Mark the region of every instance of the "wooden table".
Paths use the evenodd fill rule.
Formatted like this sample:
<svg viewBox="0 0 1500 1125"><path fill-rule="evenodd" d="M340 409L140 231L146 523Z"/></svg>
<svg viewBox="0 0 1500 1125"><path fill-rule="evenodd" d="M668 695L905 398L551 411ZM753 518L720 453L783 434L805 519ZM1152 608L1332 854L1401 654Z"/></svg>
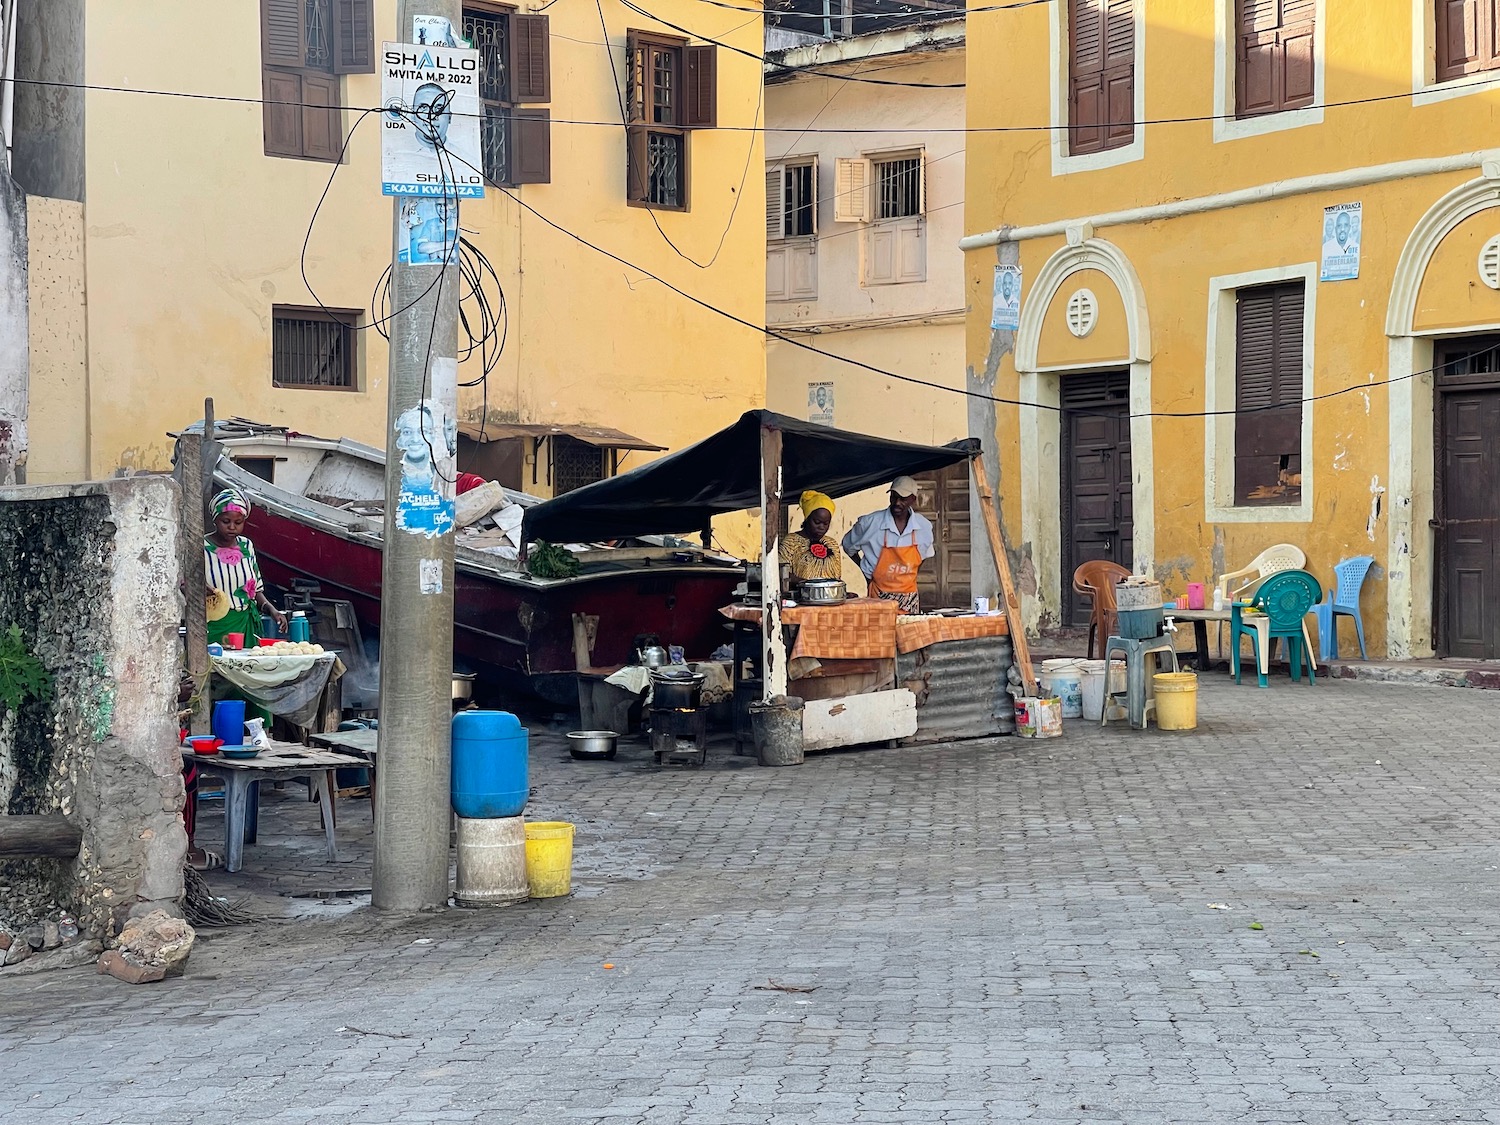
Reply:
<svg viewBox="0 0 1500 1125"><path fill-rule="evenodd" d="M336 860L332 788L329 782L330 771L361 764L347 755L274 741L271 748L250 759L230 759L219 754L201 755L184 748L182 758L222 776L225 782L226 870L234 873L242 869L247 823L247 810L251 788L262 781L288 780L305 776L313 779L319 799L328 859Z"/></svg>
<svg viewBox="0 0 1500 1125"><path fill-rule="evenodd" d="M308 734L309 741L315 745L326 748L337 753L347 754L360 759L368 768L370 779L369 791L372 813L375 806L379 732L374 728ZM345 761L344 766L352 764Z"/></svg>

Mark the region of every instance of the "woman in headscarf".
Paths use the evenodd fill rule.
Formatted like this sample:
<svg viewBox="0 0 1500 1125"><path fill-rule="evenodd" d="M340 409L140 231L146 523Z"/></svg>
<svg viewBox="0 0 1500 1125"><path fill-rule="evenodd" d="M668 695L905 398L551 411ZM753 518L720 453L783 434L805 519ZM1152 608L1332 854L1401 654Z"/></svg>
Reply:
<svg viewBox="0 0 1500 1125"><path fill-rule="evenodd" d="M809 490L802 494L799 505L804 517L801 529L790 533L781 540L779 558L782 563L790 565L794 582L839 579L843 573L838 541L830 537L829 532L835 508L834 502L824 494Z"/></svg>
<svg viewBox="0 0 1500 1125"><path fill-rule="evenodd" d="M251 506L240 491L229 488L218 493L212 500L213 531L204 541L208 605L208 641L216 644L230 633L243 634L245 647L254 647L259 639L262 611L276 620L279 629L284 630L287 623L286 615L274 606L264 592L262 578L252 542L241 533Z"/></svg>

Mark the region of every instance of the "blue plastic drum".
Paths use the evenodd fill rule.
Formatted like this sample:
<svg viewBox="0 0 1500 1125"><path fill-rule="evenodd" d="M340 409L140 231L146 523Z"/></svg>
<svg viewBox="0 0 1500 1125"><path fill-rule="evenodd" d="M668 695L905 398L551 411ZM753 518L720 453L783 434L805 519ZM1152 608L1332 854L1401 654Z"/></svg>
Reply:
<svg viewBox="0 0 1500 1125"><path fill-rule="evenodd" d="M451 791L453 810L461 817L472 819L494 819L520 816L525 809L529 791L528 751L530 736L514 714L498 711L468 710L455 715L452 722L452 758Z"/></svg>

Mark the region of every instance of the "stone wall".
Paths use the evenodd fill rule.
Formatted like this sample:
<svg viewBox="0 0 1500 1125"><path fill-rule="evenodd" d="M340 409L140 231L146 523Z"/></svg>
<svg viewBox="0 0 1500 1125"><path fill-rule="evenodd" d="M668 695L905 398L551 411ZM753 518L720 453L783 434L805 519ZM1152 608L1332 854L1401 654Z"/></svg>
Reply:
<svg viewBox="0 0 1500 1125"><path fill-rule="evenodd" d="M138 477L105 483L0 489L0 630L18 624L31 650L55 677L52 699L27 703L17 714L0 717L0 815L59 812L83 830L82 850L76 860L13 860L0 863L0 915L14 924L67 908L96 936L113 935L126 918L163 905L175 910L183 894L182 869L187 843L181 814L183 799L175 713L179 668L178 489L167 477Z"/></svg>

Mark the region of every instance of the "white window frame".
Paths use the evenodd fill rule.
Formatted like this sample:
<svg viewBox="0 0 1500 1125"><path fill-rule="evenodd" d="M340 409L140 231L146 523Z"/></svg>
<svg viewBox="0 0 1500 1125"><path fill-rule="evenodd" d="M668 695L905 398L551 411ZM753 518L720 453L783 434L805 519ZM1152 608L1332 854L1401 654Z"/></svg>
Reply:
<svg viewBox="0 0 1500 1125"><path fill-rule="evenodd" d="M781 177L781 234L772 236L768 224L767 233L768 242L816 240L819 234L820 218L819 211L822 204L822 194L819 179L820 172L818 156L814 154L796 156L787 156L768 162L766 171L768 179L774 172ZM785 171L793 167L811 167L813 192L812 223L812 233L805 235L789 235L785 233ZM770 200L766 203L769 211Z"/></svg>
<svg viewBox="0 0 1500 1125"><path fill-rule="evenodd" d="M1316 298L1318 283L1318 263L1312 262L1210 278L1209 282L1205 385L1205 438L1206 442L1205 519L1213 523L1311 523L1313 516L1314 477L1315 467L1312 446L1314 403L1304 401L1314 396ZM1303 354L1303 405L1301 429L1302 486L1300 502L1292 505L1235 505L1234 500L1235 414L1237 398L1237 294L1240 289L1298 280L1304 282Z"/></svg>
<svg viewBox="0 0 1500 1125"><path fill-rule="evenodd" d="M1436 25L1435 0L1412 0L1413 8L1412 37L1412 105L1422 106L1483 92L1500 84L1500 70L1488 71L1439 82L1436 78Z"/></svg>
<svg viewBox="0 0 1500 1125"><path fill-rule="evenodd" d="M1315 0L1314 59L1314 104L1304 108L1237 118L1237 36L1236 0L1215 0L1214 122L1212 127L1215 144L1320 124L1324 121L1326 57L1327 0Z"/></svg>
<svg viewBox="0 0 1500 1125"><path fill-rule="evenodd" d="M1050 112L1052 172L1054 176L1104 169L1145 159L1146 128L1141 122L1146 118L1145 49L1147 0L1137 0L1139 10L1135 22L1135 47L1133 103L1136 121L1134 138L1130 144L1099 152L1076 155L1069 154L1069 115L1068 90L1070 70L1068 12L1068 0L1054 0L1049 5L1049 59L1051 106Z"/></svg>
<svg viewBox="0 0 1500 1125"><path fill-rule="evenodd" d="M904 147L861 153L859 158L866 167L866 219L861 237L861 287L867 288L926 283L928 275L926 238L928 233L927 169L929 161L925 146ZM917 214L882 219L877 216L878 204L877 164L912 158L920 161L919 196L919 209ZM871 240L879 233L889 232L896 243L893 265L898 265L900 244L903 232L915 231L921 242L921 276L901 276L898 268L891 278L872 279L870 267L871 257Z"/></svg>

